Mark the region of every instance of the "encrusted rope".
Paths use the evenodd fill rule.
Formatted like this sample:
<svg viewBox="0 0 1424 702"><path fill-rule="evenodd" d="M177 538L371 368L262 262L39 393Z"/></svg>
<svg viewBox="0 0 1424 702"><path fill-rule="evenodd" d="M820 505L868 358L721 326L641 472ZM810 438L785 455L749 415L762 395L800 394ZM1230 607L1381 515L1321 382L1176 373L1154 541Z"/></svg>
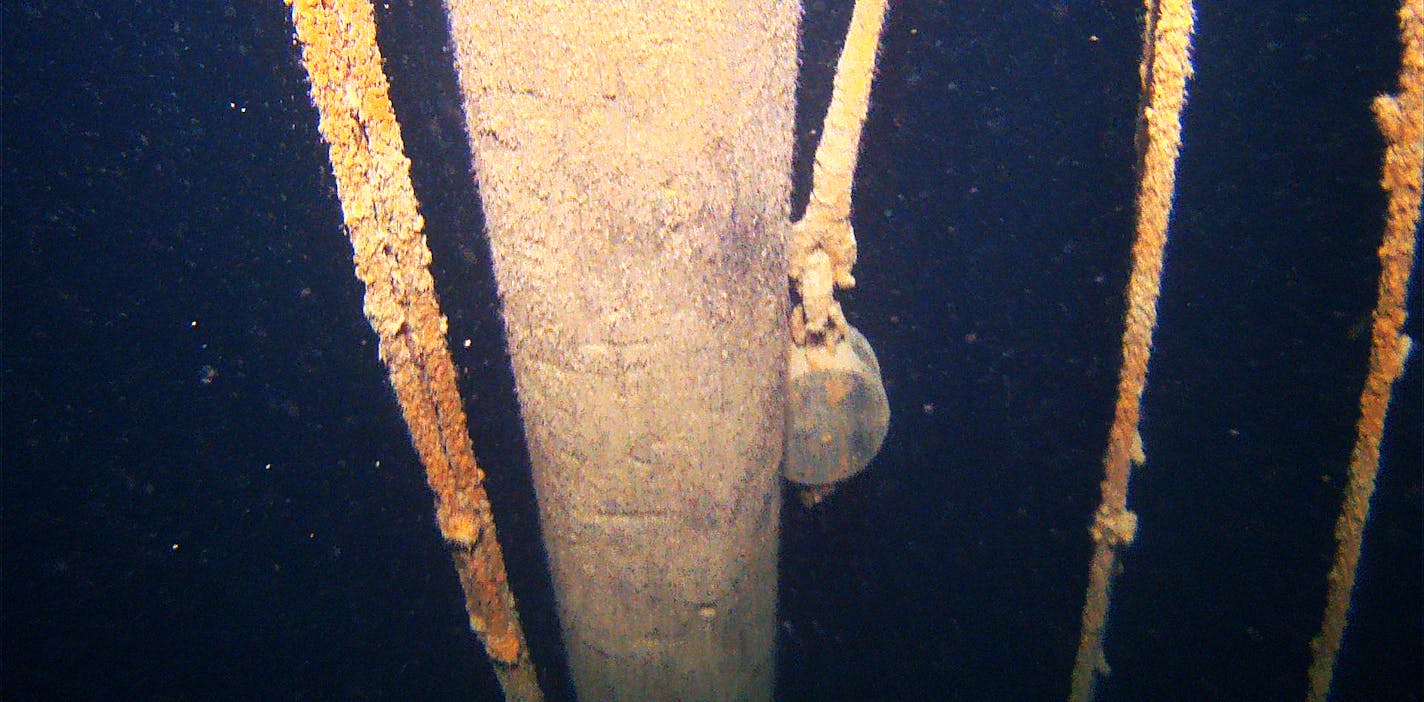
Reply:
<svg viewBox="0 0 1424 702"><path fill-rule="evenodd" d="M369 0L288 0L319 117L319 130L327 144L353 252L357 277L365 284L364 312L379 337L379 351L436 500L437 522L451 550L464 591L470 624L484 645L509 700L542 700L506 577L505 568L481 474L475 460L446 339L446 318L441 314L428 267L431 259L409 173L409 167L376 40L373 10Z"/></svg>
<svg viewBox="0 0 1424 702"><path fill-rule="evenodd" d="M1328 698L1337 657L1340 650L1378 470L1381 442L1393 384L1401 374L1412 344L1410 338L1400 332L1406 316L1406 296L1416 250L1421 203L1421 184L1424 180L1424 0L1404 0L1399 11L1402 60L1398 78L1399 93L1377 97L1373 104L1376 121L1387 142L1380 183L1388 195L1384 237L1378 253L1381 263L1377 304L1373 317L1369 370L1360 399L1360 412L1348 472L1348 483L1335 529L1336 557L1328 576L1327 599L1320 632L1311 642L1313 660L1309 672L1308 701L1323 702Z"/></svg>
<svg viewBox="0 0 1424 702"><path fill-rule="evenodd" d="M886 9L886 0L857 0L834 78L833 93L815 155L812 192L804 216L792 226L789 275L796 282L800 303L792 315L793 340L799 345L807 345L808 336L823 343L827 349L835 346L846 332L846 320L832 293L835 288L849 289L856 284L851 272L858 252L850 219L852 188L863 124L867 113L877 49Z"/></svg>
<svg viewBox="0 0 1424 702"><path fill-rule="evenodd" d="M1089 532L1095 542L1083 612L1079 647L1072 675L1070 701L1089 702L1094 699L1098 676L1108 670L1103 645L1111 588L1119 550L1131 544L1137 529L1137 516L1127 508L1127 491L1132 464L1145 462L1139 430L1140 407L1156 320L1164 253L1175 186L1176 165L1181 143L1181 113L1185 100L1185 85L1192 72L1190 53L1194 14L1191 0L1146 0L1147 20L1142 66L1144 96L1141 120L1141 169L1137 205L1137 235L1132 251L1133 265L1127 291L1127 308L1115 415L1103 461L1105 476L1101 484L1102 499Z"/></svg>

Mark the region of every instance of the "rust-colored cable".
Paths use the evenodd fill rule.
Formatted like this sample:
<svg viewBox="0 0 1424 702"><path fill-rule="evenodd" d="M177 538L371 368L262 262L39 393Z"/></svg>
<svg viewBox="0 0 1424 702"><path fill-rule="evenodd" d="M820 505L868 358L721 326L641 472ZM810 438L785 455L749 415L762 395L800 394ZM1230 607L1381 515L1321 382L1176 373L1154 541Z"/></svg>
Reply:
<svg viewBox="0 0 1424 702"><path fill-rule="evenodd" d="M364 312L380 339L379 350L436 500L437 522L453 554L464 592L471 627L481 639L509 700L541 700L533 665L506 580L505 568L481 474L475 460L446 339L446 318L441 314L428 266L430 259L401 137L381 62L371 0L288 0L319 117L319 129L328 146L358 277L365 285Z"/></svg>
<svg viewBox="0 0 1424 702"><path fill-rule="evenodd" d="M1144 462L1139 432L1140 402L1144 387L1156 318L1164 251L1176 177L1176 164L1181 142L1181 111L1185 101L1185 85L1191 74L1190 48L1194 17L1191 0L1146 0L1147 16L1142 72L1144 90L1139 191L1137 198L1137 232L1133 250L1133 266L1127 290L1127 308L1115 415L1103 461L1105 477L1101 484L1102 499L1090 531L1095 544L1082 618L1081 638L1072 675L1070 701L1088 702L1094 699L1097 677L1108 670L1103 645L1111 588L1119 550L1130 544L1135 536L1137 517L1127 509L1127 491L1132 464Z"/></svg>
<svg viewBox="0 0 1424 702"><path fill-rule="evenodd" d="M1327 597L1321 630L1311 643L1312 655L1307 700L1324 702L1328 697L1350 605L1363 536L1378 473L1381 441L1394 381L1400 376L1412 342L1401 330L1406 314L1406 294L1415 255L1421 203L1421 183L1424 179L1424 0L1404 0L1399 11L1402 52L1398 94L1378 96L1373 105L1376 121L1387 142L1380 183L1388 195L1384 238L1378 253L1381 263L1377 304L1373 317L1369 370L1360 399L1360 412L1348 472L1348 483L1335 529L1337 545L1335 560L1328 576Z"/></svg>

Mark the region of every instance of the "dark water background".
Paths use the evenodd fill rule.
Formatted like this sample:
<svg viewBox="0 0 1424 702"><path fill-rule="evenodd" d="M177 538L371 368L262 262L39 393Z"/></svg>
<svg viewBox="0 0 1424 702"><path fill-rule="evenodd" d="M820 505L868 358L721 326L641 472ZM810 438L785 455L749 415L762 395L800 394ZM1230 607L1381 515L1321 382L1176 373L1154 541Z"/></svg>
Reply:
<svg viewBox="0 0 1424 702"><path fill-rule="evenodd" d="M3 696L8 699L494 699L499 693L465 622L457 581L433 524L431 500L379 365L284 5L272 2L6 2L3 11ZM798 699L1062 700L1078 635L1101 453L1112 406L1131 223L1139 6L1126 1L901 3L891 8L856 189L860 287L845 301L850 318L877 347L895 417L875 466L813 512L788 499L783 534L779 697ZM1103 700L1300 700L1364 372L1384 199L1376 185L1381 144L1367 111L1370 96L1392 88L1398 53L1392 2L1236 2L1201 2L1180 180L1142 430L1150 463L1135 475L1130 498L1142 524L1115 591ZM523 616L556 699L565 686L525 459L439 4L396 0L378 11L384 49L425 215L478 455L486 468ZM1421 367L1417 354L1397 387L1354 609L1333 700L1420 700L1422 682ZM798 203L849 3L808 3L803 44Z"/></svg>

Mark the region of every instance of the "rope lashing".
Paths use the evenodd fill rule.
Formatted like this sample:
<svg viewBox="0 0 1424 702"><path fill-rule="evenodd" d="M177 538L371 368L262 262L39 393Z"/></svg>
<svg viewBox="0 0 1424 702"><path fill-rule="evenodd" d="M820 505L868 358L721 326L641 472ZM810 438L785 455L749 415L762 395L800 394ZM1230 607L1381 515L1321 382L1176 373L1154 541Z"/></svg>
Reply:
<svg viewBox="0 0 1424 702"><path fill-rule="evenodd" d="M832 96L816 152L813 173L813 188L803 217L792 225L788 271L800 300L792 312L787 384L788 422L782 475L805 488L802 501L811 506L829 494L832 485L862 471L877 453L888 431L889 407L876 355L865 337L849 325L833 291L856 285L851 271L857 257L857 245L850 218L853 180L886 8L886 0L857 0L834 78Z"/></svg>
<svg viewBox="0 0 1424 702"><path fill-rule="evenodd" d="M886 0L857 0L834 78L833 93L815 155L812 191L803 217L792 225L789 274L796 283L800 302L792 317L793 338L798 345L806 345L808 337L821 341L828 350L843 338L847 324L839 303L834 300L833 290L854 288L855 280L851 272L857 257L857 246L850 218L853 180L874 71L877 49L886 9Z"/></svg>

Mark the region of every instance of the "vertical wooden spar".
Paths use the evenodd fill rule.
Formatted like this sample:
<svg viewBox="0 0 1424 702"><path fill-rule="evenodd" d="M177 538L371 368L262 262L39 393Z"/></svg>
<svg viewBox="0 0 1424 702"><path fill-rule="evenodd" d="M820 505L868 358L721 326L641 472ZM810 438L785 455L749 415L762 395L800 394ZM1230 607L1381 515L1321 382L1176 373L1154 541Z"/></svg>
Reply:
<svg viewBox="0 0 1424 702"><path fill-rule="evenodd" d="M446 0L461 90L551 571L573 682L581 700L770 700L774 669L776 556L781 490L778 473L786 419L787 237L799 1L782 0Z"/></svg>
<svg viewBox="0 0 1424 702"><path fill-rule="evenodd" d="M1138 423L1156 319L1164 252L1175 186L1176 164L1181 142L1180 114L1185 101L1185 85L1192 72L1189 55L1194 16L1191 0L1146 0L1147 18L1142 69L1144 92L1142 125L1140 185L1137 200L1137 237L1133 247L1133 266L1127 290L1127 307L1116 409L1103 462L1105 477L1101 484L1102 499L1090 531L1095 544L1082 619L1081 639L1072 675L1070 700L1088 702L1094 699L1098 675L1108 670L1103 647L1112 580L1119 550L1129 545L1135 536L1137 516L1127 508L1127 491L1132 464L1144 462Z"/></svg>
<svg viewBox="0 0 1424 702"><path fill-rule="evenodd" d="M1337 552L1328 577L1328 594L1320 633L1311 642L1313 660L1309 672L1308 701L1323 702L1328 698L1335 665L1345 629L1363 538L1379 468L1380 447L1393 384L1402 372L1412 341L1400 332L1406 316L1406 296L1416 250L1421 201L1421 184L1424 180L1424 0L1404 0L1399 11L1402 52L1398 94L1377 97L1373 105L1376 121L1387 142L1380 184L1388 193L1384 240L1378 252L1381 263L1377 304L1373 317L1369 371L1361 396L1356 440L1351 456L1344 499L1335 529Z"/></svg>
<svg viewBox="0 0 1424 702"><path fill-rule="evenodd" d="M509 700L542 700L510 590L481 473L476 463L446 341L446 320L440 311L429 269L430 256L404 150L376 40L373 11L369 0L288 0L319 117L319 129L330 150L330 157L353 250L357 276L365 285L364 311L380 341L378 348L435 497L438 524L453 556L465 594L469 623L482 641Z"/></svg>

